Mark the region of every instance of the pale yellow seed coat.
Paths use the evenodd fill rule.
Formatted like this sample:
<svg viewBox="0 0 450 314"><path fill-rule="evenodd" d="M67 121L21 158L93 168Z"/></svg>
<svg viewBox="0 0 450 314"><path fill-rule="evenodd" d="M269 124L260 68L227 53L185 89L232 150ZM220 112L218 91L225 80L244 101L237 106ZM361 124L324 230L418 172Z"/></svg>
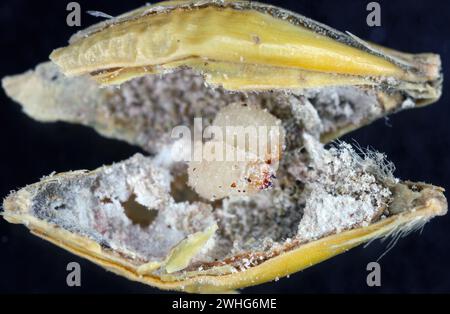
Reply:
<svg viewBox="0 0 450 314"><path fill-rule="evenodd" d="M60 66L66 74L75 75L105 69L121 67L135 67L165 65L182 60L199 57L210 60L238 63L261 64L267 66L286 67L330 73L369 76L401 76L403 72L400 68L385 59L346 45L307 29L256 11L212 7L192 9L175 9L164 13L152 14L118 24L95 33L68 46L54 51L50 58Z"/></svg>

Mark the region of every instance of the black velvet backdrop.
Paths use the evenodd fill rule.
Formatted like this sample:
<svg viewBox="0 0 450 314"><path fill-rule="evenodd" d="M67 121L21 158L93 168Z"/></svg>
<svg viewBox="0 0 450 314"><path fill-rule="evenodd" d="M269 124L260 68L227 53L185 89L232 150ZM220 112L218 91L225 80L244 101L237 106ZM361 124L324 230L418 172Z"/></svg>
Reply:
<svg viewBox="0 0 450 314"><path fill-rule="evenodd" d="M250 293L276 292L283 293L322 292L347 293L434 292L450 292L449 254L450 230L450 216L435 219L425 227L422 233L415 233L399 242L380 262L382 269L382 287L370 289L366 284L366 264L380 257L387 245L377 242L365 248L360 247L288 278L243 290ZM78 169L93 169L99 166L128 158L140 149L121 142L103 138L93 131L85 127L63 123L41 124L29 118L1 90L0 95L0 197L5 197L10 191L31 183L50 173ZM433 52L441 54L444 70L448 75L450 48L450 1L429 0L403 1L398 0L380 1L382 9L382 27L369 28L366 24L366 4L370 1L293 0L289 1L271 1L271 3L293 10L341 30L347 30L360 37L394 48L410 52ZM31 235L24 226L10 225L0 218L0 292L61 292L74 293L87 292L154 293L158 290L119 277ZM450 187L449 130L450 97L449 80L445 80L443 96L439 102L426 108L403 112L347 135L344 139L385 152L397 167L396 176L417 181L424 181L445 187ZM66 25L66 1L1 0L0 5L1 38L0 43L0 76L22 72L47 59L52 49L66 44L69 35L77 30ZM142 5L144 1L79 0L83 11L96 10L115 15ZM82 269L82 286L78 288L66 287L66 264L72 261L80 262ZM101 19L83 13L82 20L83 28Z"/></svg>

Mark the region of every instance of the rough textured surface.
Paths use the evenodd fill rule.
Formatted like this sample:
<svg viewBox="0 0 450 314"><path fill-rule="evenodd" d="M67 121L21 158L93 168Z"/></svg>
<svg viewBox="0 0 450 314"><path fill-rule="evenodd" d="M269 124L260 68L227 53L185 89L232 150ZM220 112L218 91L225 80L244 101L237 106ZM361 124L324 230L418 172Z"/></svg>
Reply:
<svg viewBox="0 0 450 314"><path fill-rule="evenodd" d="M369 223L379 218L390 198L390 192L385 183L393 180L390 167L386 167L383 160L372 156L360 157L346 143L327 151L313 136L304 134L305 150L298 151L297 159L287 155L288 162L280 170L281 180L272 188L249 196L225 198L220 204L209 204L196 201L175 202L171 194L171 177L170 170L153 158L136 155L125 161L90 172L65 173L44 178L42 182L25 188L30 197L28 210L33 216L94 240L103 246L142 262L156 261L163 262L172 249L189 235L204 230L217 222L219 227L214 238L191 261L196 264L230 258L244 254L256 257L252 262L237 257L231 264L240 269L255 265L276 253L279 249L292 242L307 242L329 234Z"/></svg>
<svg viewBox="0 0 450 314"><path fill-rule="evenodd" d="M164 169L156 167L150 159L138 154L126 161L102 168L90 173L76 172L49 177L41 184L26 188L33 194L30 211L34 216L57 225L65 229L88 237L105 246L109 247L130 257L148 261L152 260L160 261L166 257L172 247L190 234L204 229L214 223L210 205L198 203L176 203L170 195L170 174ZM141 206L148 211L155 211L155 215L143 225L134 221L127 215L127 211L135 212Z"/></svg>
<svg viewBox="0 0 450 314"><path fill-rule="evenodd" d="M291 195L289 189L282 189L278 187L268 191L263 191L251 197L232 197L223 201L223 207L214 212L220 224L220 229L221 235L218 239L216 251L212 253L222 257L224 256L228 257L245 252L271 251L275 243L282 243L286 240L295 236L298 225L303 214L303 204L297 200L298 195Z"/></svg>
<svg viewBox="0 0 450 314"><path fill-rule="evenodd" d="M357 155L350 145L343 143L326 151L309 135L305 134L305 147L310 156L309 170L305 179L305 202L304 215L298 228L298 237L302 240L310 241L328 234L337 233L358 226L365 226L380 217L383 211L387 206L391 196L391 192L387 186L388 182L394 181L390 167L385 165L384 156L375 154L364 158Z"/></svg>
<svg viewBox="0 0 450 314"><path fill-rule="evenodd" d="M184 69L162 75L150 75L127 82L118 87L109 87L101 88L87 76L66 79L52 63L42 63L34 70L18 75L4 78L2 84L7 94L22 105L27 114L41 121L64 121L91 126L104 136L120 139L139 146L151 153L159 152L167 143L172 142L170 132L174 126L183 125L193 127L194 117L202 117L204 127L210 124L219 110L229 104L235 102L246 103L268 109L270 113L283 120L283 127L291 129L286 146L298 146L298 137L294 134L299 127L308 129L311 134L326 134L339 131L349 126L358 127L379 118L401 106L401 99L397 101L395 106L385 109L383 101L378 97L378 90L342 87L308 90L291 93L280 91L253 93L230 92L218 87L206 86L202 76L188 69Z"/></svg>
<svg viewBox="0 0 450 314"><path fill-rule="evenodd" d="M195 258L206 261L223 258L253 250L269 252L280 244L293 239L310 240L331 232L366 223L379 216L380 207L389 195L370 175L355 176L346 190L335 191L336 171L343 174L354 170L359 166L357 157L347 153L348 163L329 170L325 164L319 167L329 171L319 175L310 169L324 157L340 160L340 154L326 153L318 140L322 134L348 126L364 124L384 114L375 91L349 87L313 90L288 94L284 92L232 93L219 88L208 87L201 76L186 69L164 75L151 75L123 84L120 89L110 87L99 89L88 77L66 78L60 75L52 64L42 64L34 71L2 81L9 95L23 103L26 112L44 121L63 120L92 126L103 134L136 144L153 153L158 153L152 162L150 158L135 157L121 166L112 166L110 175L98 180L90 175L48 185L49 192L42 193L35 212L42 218L60 220L52 221L76 232L81 232L124 253L146 260L161 260L170 249L191 233L204 229L208 223L218 220L219 226L215 245L210 245L211 250ZM174 141L169 136L174 125L192 125L194 116L203 116L204 126L210 124L220 109L234 101L265 109L280 120L286 133L285 157L281 160L282 168L274 187L249 198L234 197L226 200L211 214L212 206L204 203L175 202L170 194L171 170L173 165L170 156ZM137 203L158 214L153 225L150 217L146 217L148 225L134 222L126 215L126 208ZM309 148L314 147L311 151L303 151L304 139L302 133L311 133ZM167 219L185 221L176 228L173 221L165 225ZM148 176L149 171L159 173L161 181ZM187 170L184 166L177 166L175 176ZM330 214L330 210L343 214L336 219ZM360 174L376 171L372 169L360 169ZM292 172L292 166L302 170L297 173ZM322 206L321 200L327 200L327 206ZM295 236L300 223L300 236ZM363 186L369 190L354 190ZM101 184L99 191L92 187ZM156 184L145 185L150 180ZM138 186L144 191L134 191ZM75 196L71 191L80 191ZM189 221L197 227L190 227Z"/></svg>
<svg viewBox="0 0 450 314"><path fill-rule="evenodd" d="M257 93L230 92L219 86L207 86L205 79L200 73L182 66L161 75L148 75L132 80L118 87L100 88L87 76L68 78L62 76L54 65L46 63L25 74L4 79L3 85L9 95L23 104L25 111L40 120L47 121L63 120L91 126L104 135L125 140L157 155L155 159L136 156L127 161L87 174L62 175L55 180L44 180L34 195L31 208L35 216L91 238L124 254L147 261L162 261L174 246L193 233L203 230L217 220L220 228L214 242L210 242L196 261L209 261L257 251L269 254L290 241L307 242L332 233L371 223L382 215L391 195L385 181L393 181L390 170L377 155L360 157L345 143L326 151L318 140L324 135L340 133L351 128L356 128L396 110L415 106L415 100L434 99L440 95L440 64L438 56L414 56L393 52L394 56L374 47L349 34L344 34L303 17L274 7L244 2L193 1L181 3L183 9L207 6L228 6L238 10L252 9L312 30L391 62L406 70L400 80L380 76L378 88L339 86L305 90L290 90L281 88ZM178 203L170 194L172 177L186 170L181 165L174 174L172 159L166 157L175 144L169 133L175 126L186 125L193 128L193 117L201 116L207 126L222 108L235 101L266 110L281 121L286 133L285 154L279 180L252 196L234 195L220 203L200 203L181 198ZM157 6L142 9L125 16L124 20L175 9ZM74 37L74 42L106 26L101 24ZM216 168L215 163L206 175L205 186ZM130 54L126 47L116 46L122 55ZM241 260L244 269L254 263ZM106 69L112 76L119 69ZM92 75L101 75L99 69L93 69ZM120 18L110 23L121 23Z"/></svg>
<svg viewBox="0 0 450 314"><path fill-rule="evenodd" d="M359 156L349 144L342 143L328 150L316 139L310 135L304 134L305 149L286 156L288 161L280 170L279 175L281 179L272 190L261 192L251 197L235 197L224 200L220 209L215 211L221 228L222 236L218 238L219 251L215 251L214 254L224 254L228 256L248 251L257 252L270 252L280 244L294 241L307 242L337 232L368 224L380 218L391 199L391 193L388 185L396 182L392 174L392 165L385 161L384 155L375 153Z"/></svg>
<svg viewBox="0 0 450 314"><path fill-rule="evenodd" d="M356 92L354 88L350 87L335 87L321 90L312 90L306 92L306 97L313 105L322 122L322 128L321 133L325 133L338 130L349 125L349 123L353 125L357 125L373 120L377 117L381 116L383 109L378 103L376 96L375 91L362 91Z"/></svg>

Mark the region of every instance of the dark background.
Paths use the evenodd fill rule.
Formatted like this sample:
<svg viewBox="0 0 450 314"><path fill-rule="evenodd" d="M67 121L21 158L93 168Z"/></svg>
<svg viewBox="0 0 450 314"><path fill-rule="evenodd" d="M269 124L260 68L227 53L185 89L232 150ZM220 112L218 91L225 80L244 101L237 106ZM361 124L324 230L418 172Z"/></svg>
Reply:
<svg viewBox="0 0 450 314"><path fill-rule="evenodd" d="M375 242L366 248L360 247L279 281L245 289L249 293L316 293L320 292L349 293L450 292L450 254L449 250L450 232L450 216L435 219L426 225L422 233L415 233L400 241L380 262L382 270L382 287L371 288L366 285L366 264L375 260L386 250L386 243ZM0 90L0 197L4 197L11 191L35 182L48 173L79 169L91 169L127 158L140 150L125 143L104 138L88 128L62 123L43 124L32 120L22 113L19 106L9 99ZM433 52L441 54L444 70L448 75L450 47L450 1L431 0L403 1L397 0L381 1L382 27L369 28L366 24L366 4L371 1L294 0L269 2L305 15L343 31L347 30L360 37L397 49L410 52ZM89 293L153 293L159 290L126 280L31 235L24 226L9 224L0 218L0 293L40 292ZM448 188L450 184L449 134L450 92L448 79L444 84L444 93L440 101L426 108L402 112L345 136L344 139L385 152L397 167L395 176L416 181L425 181ZM69 1L49 1L1 0L0 5L0 77L22 72L47 59L53 48L65 45L70 35L80 28L66 26L66 6ZM79 2L83 11L82 28L101 20L84 13L88 10L98 10L114 16L144 4L145 1L88 0ZM66 286L66 264L72 261L80 262L82 270L82 287L72 288Z"/></svg>

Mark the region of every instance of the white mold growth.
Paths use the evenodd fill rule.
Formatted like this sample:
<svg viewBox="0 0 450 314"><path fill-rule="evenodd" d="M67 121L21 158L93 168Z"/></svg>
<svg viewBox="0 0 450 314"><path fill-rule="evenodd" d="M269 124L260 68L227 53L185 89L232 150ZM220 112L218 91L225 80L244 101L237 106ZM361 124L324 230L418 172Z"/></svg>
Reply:
<svg viewBox="0 0 450 314"><path fill-rule="evenodd" d="M87 236L106 247L110 247L118 252L143 260L161 261L167 255L171 248L190 234L202 230L215 223L210 205L199 203L176 203L170 195L170 175L167 170L155 167L151 159L138 154L126 161L102 168L90 173L75 173L63 174L43 182L36 191L29 187L33 194L31 211L39 218L57 225L67 230ZM155 217L144 216L142 210L146 210ZM134 211L135 216L130 219L128 211Z"/></svg>
<svg viewBox="0 0 450 314"><path fill-rule="evenodd" d="M298 237L303 240L309 241L331 234L359 226L366 226L379 217L387 207L391 192L386 186L386 182L393 180L392 173L380 161L367 156L363 158L356 153L349 144L342 143L327 150L309 135L304 134L305 146L310 158L308 176L305 183L306 200L303 217L299 225Z"/></svg>
<svg viewBox="0 0 450 314"><path fill-rule="evenodd" d="M314 106L322 123L322 132L328 132L335 131L342 127L350 125L358 125L366 123L373 120L381 115L383 111L382 106L379 105L375 90L357 90L353 87L332 87L328 88L307 91L305 96Z"/></svg>
<svg viewBox="0 0 450 314"><path fill-rule="evenodd" d="M391 198L391 191L387 186L395 182L392 172L392 165L385 161L383 155L375 153L360 155L348 144L341 143L327 150L319 141L310 135L303 134L305 148L296 155L288 155L288 167L279 169L281 180L271 190L263 191L249 197L232 197L224 199L221 206L215 212L220 228L215 250L210 253L217 258L229 257L247 252L273 254L280 246L295 242L304 243L332 234L353 228L367 225L379 219L386 210Z"/></svg>

